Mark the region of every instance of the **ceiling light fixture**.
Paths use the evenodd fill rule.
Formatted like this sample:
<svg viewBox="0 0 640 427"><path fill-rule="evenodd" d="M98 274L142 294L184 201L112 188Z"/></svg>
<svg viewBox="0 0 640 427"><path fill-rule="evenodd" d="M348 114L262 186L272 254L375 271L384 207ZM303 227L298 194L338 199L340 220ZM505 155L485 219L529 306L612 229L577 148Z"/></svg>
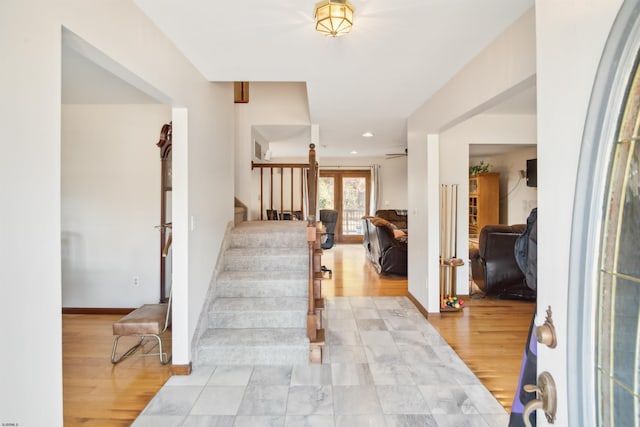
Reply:
<svg viewBox="0 0 640 427"><path fill-rule="evenodd" d="M362 133L362 137L369 138L373 137L375 135L371 132L369 131Z"/></svg>
<svg viewBox="0 0 640 427"><path fill-rule="evenodd" d="M354 150L349 153L353 155L358 154L358 152Z"/></svg>
<svg viewBox="0 0 640 427"><path fill-rule="evenodd" d="M348 0L324 0L316 4L315 11L316 30L325 35L334 37L342 35L350 32L353 22L353 18L354 8Z"/></svg>

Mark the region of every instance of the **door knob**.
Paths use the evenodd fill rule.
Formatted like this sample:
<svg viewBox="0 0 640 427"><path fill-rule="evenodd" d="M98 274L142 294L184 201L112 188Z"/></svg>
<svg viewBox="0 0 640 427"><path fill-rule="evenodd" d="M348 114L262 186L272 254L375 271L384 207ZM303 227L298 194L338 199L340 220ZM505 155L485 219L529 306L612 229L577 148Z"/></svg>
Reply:
<svg viewBox="0 0 640 427"><path fill-rule="evenodd" d="M529 417L531 413L539 409L543 410L549 424L553 424L555 420L557 400L555 383L551 374L547 372L543 372L538 376L537 385L523 385L524 390L530 393L532 392L536 392L536 399L530 401L525 405L523 413L523 419L526 427L532 427Z"/></svg>
<svg viewBox="0 0 640 427"><path fill-rule="evenodd" d="M544 324L540 326L535 326L535 333L537 342L545 345L551 348L555 348L557 344L557 341L555 329L552 318L552 313L550 305L545 313L547 313Z"/></svg>

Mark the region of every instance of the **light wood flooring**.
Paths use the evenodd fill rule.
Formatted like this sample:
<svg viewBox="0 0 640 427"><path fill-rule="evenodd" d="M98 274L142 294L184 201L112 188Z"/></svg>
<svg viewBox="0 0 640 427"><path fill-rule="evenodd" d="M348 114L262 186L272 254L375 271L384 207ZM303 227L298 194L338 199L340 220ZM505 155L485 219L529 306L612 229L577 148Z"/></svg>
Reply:
<svg viewBox="0 0 640 427"><path fill-rule="evenodd" d="M110 363L112 341L111 326L121 315L67 315L63 316L63 358L64 426L129 426L170 376L169 367L160 365L156 357L130 358L115 366ZM531 318L535 305L527 302L466 298L467 307L463 312L429 316L429 321L440 333L508 411L517 385L521 359ZM406 278L380 277L368 263L361 245L340 245L324 252L323 264L334 270L332 279L323 280L323 296L403 296L407 294ZM155 351L148 347L145 351Z"/></svg>

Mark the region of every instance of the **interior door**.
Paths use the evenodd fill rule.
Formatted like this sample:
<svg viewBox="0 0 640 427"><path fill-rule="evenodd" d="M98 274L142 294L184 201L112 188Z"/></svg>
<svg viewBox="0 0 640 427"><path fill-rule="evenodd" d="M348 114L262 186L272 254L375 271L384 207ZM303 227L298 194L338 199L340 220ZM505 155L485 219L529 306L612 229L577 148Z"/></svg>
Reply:
<svg viewBox="0 0 640 427"><path fill-rule="evenodd" d="M335 238L337 243L361 243L363 238L362 217L368 214L370 199L370 171L326 171L322 170L320 173L318 189L319 201L319 209L338 209L338 221L335 232Z"/></svg>

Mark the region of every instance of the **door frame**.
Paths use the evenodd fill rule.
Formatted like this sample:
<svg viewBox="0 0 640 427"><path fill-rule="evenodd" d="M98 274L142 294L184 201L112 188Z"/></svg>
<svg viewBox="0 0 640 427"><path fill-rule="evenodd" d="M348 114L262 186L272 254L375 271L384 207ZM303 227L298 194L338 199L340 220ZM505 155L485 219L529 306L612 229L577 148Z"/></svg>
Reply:
<svg viewBox="0 0 640 427"><path fill-rule="evenodd" d="M596 411L597 403L595 362L597 305L598 297L598 275L601 250L602 218L604 210L609 167L618 129L622 106L627 94L628 84L637 65L640 42L640 7L629 2L624 2L613 25L598 68L586 119L578 168L572 223L568 297L567 318L567 330L572 332L567 336L567 364L575 369L567 371L568 418L574 421L575 425L588 426L596 425Z"/></svg>
<svg viewBox="0 0 640 427"><path fill-rule="evenodd" d="M370 170L350 170L320 169L319 177L334 177L334 209L338 210L338 218L335 231L335 239L336 243L362 243L363 239L363 235L343 235L342 222L342 205L343 197L342 178L347 177L360 177L365 178L366 182L365 216L369 212L371 200L371 174Z"/></svg>

